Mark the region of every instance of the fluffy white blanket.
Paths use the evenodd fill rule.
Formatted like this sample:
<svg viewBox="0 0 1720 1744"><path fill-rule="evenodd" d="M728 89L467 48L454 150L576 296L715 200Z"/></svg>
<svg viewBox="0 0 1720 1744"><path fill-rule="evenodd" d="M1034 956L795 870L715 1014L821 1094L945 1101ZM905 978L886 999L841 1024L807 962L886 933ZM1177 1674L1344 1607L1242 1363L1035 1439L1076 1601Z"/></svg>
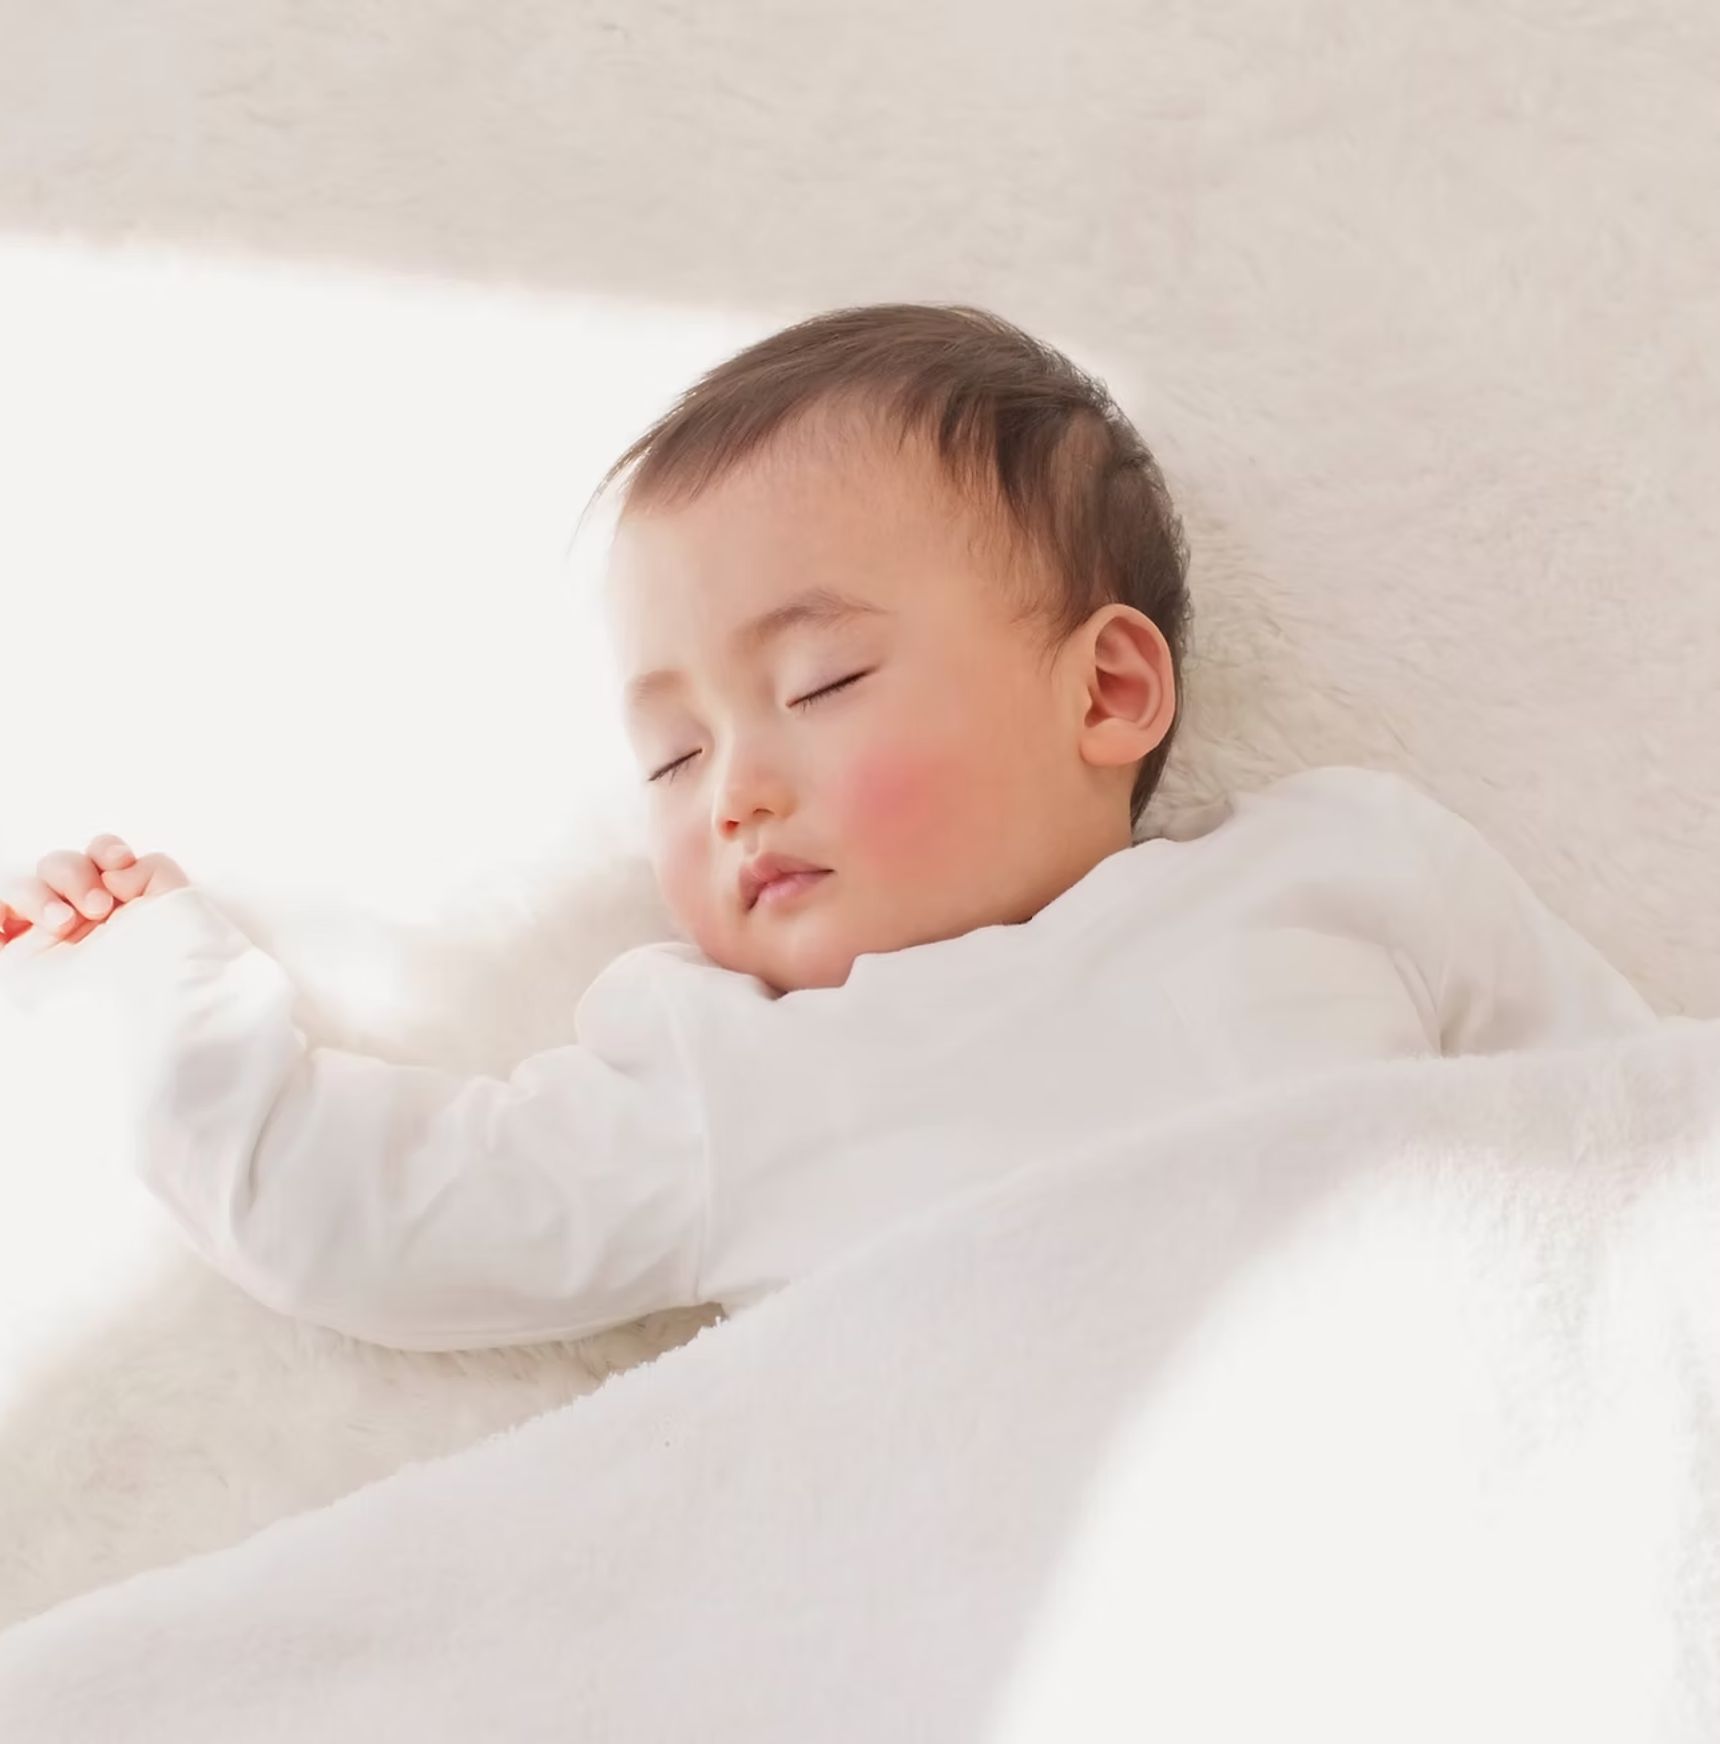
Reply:
<svg viewBox="0 0 1720 1744"><path fill-rule="evenodd" d="M1720 1719L1720 1023L1672 1020L1642 1037L1578 1050L1365 1066L1213 1108L1103 1153L1061 1155L927 1215L583 1399L450 1458L419 1464L232 1547L75 1598L0 1635L0 1736L39 1743L414 1739L791 1741L1306 1738L1712 1744Z"/></svg>
<svg viewBox="0 0 1720 1744"><path fill-rule="evenodd" d="M739 345L820 308L905 295L989 304L1103 374L1163 461L1191 534L1196 637L1166 812L1322 762L1400 769L1471 820L1663 1010L1719 1016L1720 524L1720 230L1708 216L1720 177L1720 10L1702 0L1513 0L1505 7L1213 0L1200 5L783 6L302 4L302 0L156 0L142 8L20 7L0 58L0 644L0 872L110 828L176 856L303 987L314 1039L410 1062L497 1073L566 1040L577 995L613 952L668 931L641 864L592 842L611 772L630 789L596 641L560 559L578 506L604 466L701 371ZM1316 1242L1267 1268L1139 1226L1139 1291L1208 1265L1211 1312L1176 1335L1129 1469L1183 1488L1108 1493L1090 1468L1011 1479L1046 1449L1094 1450L1102 1427L1057 1409L1083 1375L1110 1386L1120 1422L1167 1321L1103 1281L1108 1227L1086 1257L1111 1314L1041 1304L1016 1234L875 1275L924 1310L891 1318L826 1281L579 1399L711 1317L676 1313L580 1345L444 1355L390 1352L280 1320L203 1271L120 1167L89 1057L108 1045L93 1013L50 1034L0 1026L0 1628L191 1554L281 1559L282 1661L316 1670L325 1701L395 1703L463 1679L489 1738L531 1687L596 1714L736 1673L704 1736L747 1694L748 1654L814 1576L757 1557L823 1554L846 1525L912 1571L799 1612L762 1700L823 1666L862 1726L892 1675L879 1630L917 1631L950 1687L990 1691L1044 1633L1051 1557L1102 1555L1105 1497L1160 1548L1108 1589L1069 1565L1101 1694L1117 1629L1165 1714L1208 1672L1213 1712L1377 1685L1449 1637L1452 1669L1402 1684L1386 1737L1470 1699L1505 1726L1514 1709L1476 1670L1489 1640L1514 1688L1607 1725L1601 1682L1655 1684L1654 1656L1709 1598L1698 1565L1678 1603L1632 1605L1670 1565L1645 1520L1693 1519L1695 1423L1631 1405L1704 1345L1636 1295L1671 1188L1622 1212L1609 1150L1503 1176L1462 1152L1474 1199L1412 1162L1352 1193L1368 1243ZM1493 1539L1459 1617L1442 1614L1482 1517L1451 1498L1500 1424L1465 1414L1519 1366L1528 1434L1554 1411L1543 1315L1592 1312L1591 1341L1636 1306L1615 1431L1495 1472ZM578 1559L583 1618L541 1610L586 1687L501 1681L499 1567L511 1556L525 1610L544 1579L486 1494L500 1454L561 1439L565 1480L535 1507L528 1544ZM365 1592L365 1549L415 1494L470 1605L457 1633L442 1584L383 1566L386 1595L339 1677L301 1636L312 1584L287 1573L320 1544L340 1591ZM67 1684L58 1631L79 1634L97 1707L123 1685L133 1597L214 1604L220 1557L4 1636L10 1708ZM238 1632L231 1703L260 1698L267 1604L223 1605L190 1639L160 1643L161 1713L225 1699L209 1667ZM855 1509L836 1449L792 1474L773 1455L805 1412L838 1396L886 1471ZM1570 1256L1484 1269L1562 1183ZM1475 1312L1511 1303L1488 1367L1464 1375L1437 1301ZM1046 1560L986 1540L962 1511L981 1472ZM717 1399L706 1465L668 1480L676 1430ZM577 1399L579 1405L459 1462L382 1479ZM916 1407L955 1375L971 1415L929 1438ZM727 1534L753 1528L751 1484L772 1489L783 1529L729 1556ZM604 1648L657 1622L658 1678ZM934 1605L979 1568L953 1650ZM825 1360L779 1390L771 1341ZM1466 1066L1448 1084L1509 1098L1503 1072ZM1388 1235L1358 1209L1395 1190L1405 1222ZM1275 1276L1288 1295L1277 1321L1243 1308ZM1457 1272L1357 1278L1406 1257ZM938 1502L954 1524L884 1539ZM1593 1409L1579 1364L1560 1410ZM284 1732L311 1690L278 1692ZM1222 1432L1267 1418L1264 1448ZM1427 1515L1379 1516L1412 1489ZM1444 1157L1436 1120L1412 1155Z"/></svg>

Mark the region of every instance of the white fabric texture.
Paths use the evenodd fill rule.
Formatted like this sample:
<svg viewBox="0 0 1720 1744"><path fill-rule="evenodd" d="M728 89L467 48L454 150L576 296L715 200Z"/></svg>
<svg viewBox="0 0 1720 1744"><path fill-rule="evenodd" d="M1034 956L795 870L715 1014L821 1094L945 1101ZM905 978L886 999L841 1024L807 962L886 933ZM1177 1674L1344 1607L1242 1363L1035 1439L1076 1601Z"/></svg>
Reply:
<svg viewBox="0 0 1720 1744"><path fill-rule="evenodd" d="M0 1735L41 1744L227 1744L230 1739L613 1740L749 1744L1174 1739L1209 1744L1292 1733L1342 1744L1519 1744L1710 1744L1720 1722L1720 1023L1670 1020L1627 1038L1561 1051L1373 1063L1314 1074L1062 1151L921 1216L574 1406L260 1532L249 1542L80 1597L0 1634Z"/></svg>
<svg viewBox="0 0 1720 1744"><path fill-rule="evenodd" d="M293 982L310 1040L399 1063L494 1075L570 1039L576 1000L613 955L671 932L634 842L606 839L598 803L603 719L561 558L573 517L602 468L705 367L795 318L842 304L908 296L992 306L1102 375L1162 461L1190 534L1195 620L1181 738L1148 825L1167 832L1216 796L1331 763L1400 770L1463 817L1659 1011L1720 1015L1720 751L1719 422L1719 12L1701 0L1516 0L1504 7L1430 8L1415 0L1215 0L1199 7L737 4L314 6L295 0L159 0L145 8L15 7L0 67L0 574L7 578L0 690L0 871L108 828L173 855ZM0 1028L0 1627L125 1576L218 1548L581 1396L711 1324L715 1310L673 1310L578 1342L452 1353L389 1350L278 1316L197 1260L130 1168L135 1135L107 1117L108 1036L97 1007ZM937 1322L832 1341L829 1375L887 1435L892 1391L942 1358ZM568 1484L573 1511L666 1505L607 1471ZM1244 1671L1282 1639L1282 1620L1233 1615L1225 1639ZM1378 1570L1382 1616L1416 1603L1409 1565ZM1593 1533L1583 1494L1564 1490L1533 1515L1550 1533L1560 1507ZM1020 1382L1010 1340L959 1349ZM630 1603L672 1603L643 1564ZM1437 1644L1405 1681L1438 1685ZM1049 1366L1085 1361L1078 1329Z"/></svg>
<svg viewBox="0 0 1720 1744"><path fill-rule="evenodd" d="M203 1260L278 1313L400 1349L462 1349L588 1336L656 1311L715 1302L731 1315L922 1208L1070 1146L1089 1147L1272 1080L1375 1059L1569 1043L1648 1028L1655 1016L1626 980L1544 905L1474 829L1395 774L1332 767L1295 774L1236 800L1195 837L1142 841L1108 856L1031 919L858 959L843 986L782 994L678 941L637 946L600 972L575 1011L578 1041L524 1060L505 1081L308 1046L289 977L193 885L123 910L67 963L37 959L43 988L98 990L117 1004L130 1062L118 1123L135 1137L136 1166Z"/></svg>

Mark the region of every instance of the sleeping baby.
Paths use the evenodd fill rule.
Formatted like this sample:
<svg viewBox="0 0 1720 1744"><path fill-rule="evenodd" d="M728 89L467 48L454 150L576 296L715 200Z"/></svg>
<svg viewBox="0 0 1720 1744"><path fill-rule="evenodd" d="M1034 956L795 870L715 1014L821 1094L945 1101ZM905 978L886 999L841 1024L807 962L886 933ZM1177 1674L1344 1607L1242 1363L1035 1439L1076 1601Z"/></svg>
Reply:
<svg viewBox="0 0 1720 1744"><path fill-rule="evenodd" d="M680 937L622 952L592 982L575 1009L576 1042L529 1056L503 1081L306 1045L288 978L172 861L105 834L5 888L0 959L88 949L132 1041L137 1171L209 1266L279 1312L399 1349L463 1349L579 1337L666 1308L714 1303L732 1314L930 1206L1024 1166L1115 1143L1204 1100L1359 1062L1577 1043L1652 1026L1650 1007L1470 826L1400 776L1341 766L1297 772L1154 836L1140 828L1175 736L1189 607L1183 533L1152 455L1100 383L996 315L961 306L883 305L838 310L780 331L711 370L614 464L598 491L630 471L602 585L657 880Z"/></svg>

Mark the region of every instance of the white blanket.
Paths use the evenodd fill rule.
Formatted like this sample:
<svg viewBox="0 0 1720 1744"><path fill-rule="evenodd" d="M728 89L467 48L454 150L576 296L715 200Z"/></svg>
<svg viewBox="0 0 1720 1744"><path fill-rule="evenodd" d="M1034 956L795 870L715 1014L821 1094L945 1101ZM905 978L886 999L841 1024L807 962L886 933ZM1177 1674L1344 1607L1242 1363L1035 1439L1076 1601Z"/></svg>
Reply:
<svg viewBox="0 0 1720 1744"><path fill-rule="evenodd" d="M1365 1066L1194 1115L1108 1154L1063 1154L935 1211L564 1409L270 1527L240 1545L78 1597L0 1634L0 1737L46 1744L542 1740L863 1741L1159 1738L1709 1743L1720 1734L1720 1022L1670 1021L1645 1037L1575 1051Z"/></svg>
<svg viewBox="0 0 1720 1744"><path fill-rule="evenodd" d="M1720 490L1720 227L1707 217L1720 176L1720 8L1704 0L1514 0L1506 6L1027 3L974 7L627 4L304 5L296 0L167 0L145 7L31 6L0 52L0 641L0 871L110 828L177 857L290 970L317 1042L455 1071L498 1073L566 1039L579 992L615 951L669 932L647 874L593 840L614 789L638 797L593 603L603 518L560 560L590 485L706 367L802 314L880 296L948 293L1017 319L1105 378L1160 459L1188 524L1196 608L1185 716L1153 828L1209 798L1329 762L1397 769L1470 819L1662 1011L1720 1016L1720 685ZM0 1627L121 1577L212 1549L582 1393L660 1331L463 1357L385 1351L290 1326L203 1274L122 1167L132 1136L112 1127L85 1060L95 1013L54 1047L0 1036ZM936 1326L869 1369L892 1395Z"/></svg>

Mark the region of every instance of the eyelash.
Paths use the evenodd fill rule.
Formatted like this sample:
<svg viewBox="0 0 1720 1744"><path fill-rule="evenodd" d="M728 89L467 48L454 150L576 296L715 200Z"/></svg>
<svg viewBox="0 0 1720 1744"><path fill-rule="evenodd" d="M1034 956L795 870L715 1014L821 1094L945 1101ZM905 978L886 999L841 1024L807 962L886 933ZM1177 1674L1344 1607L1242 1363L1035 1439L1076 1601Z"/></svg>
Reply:
<svg viewBox="0 0 1720 1744"><path fill-rule="evenodd" d="M792 702L790 706L798 710L802 710L821 700L842 690L868 675L872 669L848 676ZM690 753L665 766L649 776L649 782L656 782L665 777L671 781L696 753Z"/></svg>

